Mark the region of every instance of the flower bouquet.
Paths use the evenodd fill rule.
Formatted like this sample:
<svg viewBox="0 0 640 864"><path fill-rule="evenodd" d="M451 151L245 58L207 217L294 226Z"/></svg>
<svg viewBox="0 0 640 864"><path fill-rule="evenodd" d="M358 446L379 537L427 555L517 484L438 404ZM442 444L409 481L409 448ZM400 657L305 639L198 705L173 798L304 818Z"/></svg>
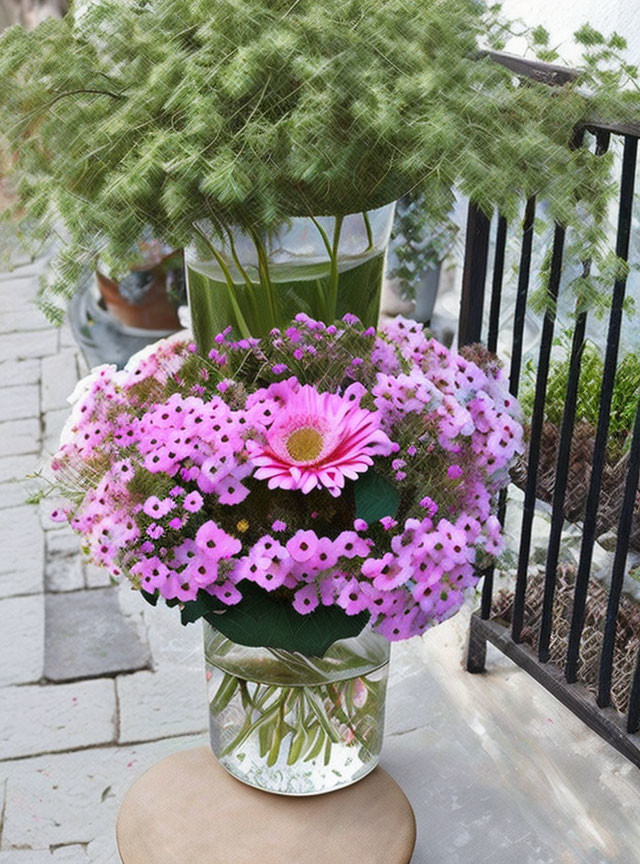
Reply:
<svg viewBox="0 0 640 864"><path fill-rule="evenodd" d="M54 465L56 490L66 501L53 513L84 536L89 557L118 577L124 573L147 601L178 607L184 624L204 618L212 748L225 767L238 778L267 790L298 794L323 792L355 781L376 766L381 745L389 644L421 633L455 613L477 581L476 568L501 550L501 525L492 511L496 492L507 483L510 461L523 449L518 409L495 358L479 347L456 354L429 337L417 323L400 318L379 333L350 315L330 326L300 313L286 330L273 330L267 338L233 340L229 329L218 335L207 358L179 338L162 341L120 371L104 366L80 384Z"/></svg>

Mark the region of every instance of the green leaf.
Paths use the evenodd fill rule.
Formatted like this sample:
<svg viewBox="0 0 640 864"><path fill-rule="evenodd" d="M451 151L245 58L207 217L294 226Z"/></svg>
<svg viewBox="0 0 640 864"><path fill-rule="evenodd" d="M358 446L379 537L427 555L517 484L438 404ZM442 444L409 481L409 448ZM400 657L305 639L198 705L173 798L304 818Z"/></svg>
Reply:
<svg viewBox="0 0 640 864"><path fill-rule="evenodd" d="M535 27L532 31L532 37L534 45L548 45L549 39L549 33L542 25Z"/></svg>
<svg viewBox="0 0 640 864"><path fill-rule="evenodd" d="M367 613L350 616L337 606L319 606L309 614L301 615L296 612L288 597L279 596L277 592L268 592L251 582L243 581L238 585L244 597L236 606L226 606L200 590L197 600L186 603L182 612L182 624L188 623L202 617L229 639L237 643L252 647L271 647L321 658L335 641L359 635L369 617Z"/></svg>
<svg viewBox="0 0 640 864"><path fill-rule="evenodd" d="M226 609L227 607L219 600L201 589L198 592L196 600L186 602L181 610L181 623L185 625L192 623L212 612Z"/></svg>
<svg viewBox="0 0 640 864"><path fill-rule="evenodd" d="M364 520L369 524L375 523L385 516L395 516L400 502L400 493L390 482L376 472L369 470L361 478L356 481L354 486L356 513L356 517Z"/></svg>
<svg viewBox="0 0 640 864"><path fill-rule="evenodd" d="M158 594L154 592L153 594L152 594L141 589L140 592L144 600L152 606L156 606L158 601Z"/></svg>

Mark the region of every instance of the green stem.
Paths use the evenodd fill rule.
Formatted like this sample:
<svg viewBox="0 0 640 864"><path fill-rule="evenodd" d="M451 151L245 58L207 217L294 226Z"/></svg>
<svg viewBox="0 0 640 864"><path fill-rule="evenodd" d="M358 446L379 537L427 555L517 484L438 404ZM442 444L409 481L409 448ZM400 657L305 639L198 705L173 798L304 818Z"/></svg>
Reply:
<svg viewBox="0 0 640 864"><path fill-rule="evenodd" d="M335 222L332 249L331 254L331 263L329 287L329 306L331 313L331 321L337 319L337 306L339 278L338 265L338 252L340 236L343 220L343 216L336 216Z"/></svg>
<svg viewBox="0 0 640 864"><path fill-rule="evenodd" d="M260 311L257 306L256 299L256 289L241 261L237 253L235 242L231 229L226 228L227 233L232 256L235 264L245 284L251 309L252 322L255 324L260 320Z"/></svg>
<svg viewBox="0 0 640 864"><path fill-rule="evenodd" d="M316 704L315 695L309 689L304 693L309 706L315 715L320 725L328 737L335 743L339 743L341 739L339 733L332 725L324 710L324 706L320 707Z"/></svg>
<svg viewBox="0 0 640 864"><path fill-rule="evenodd" d="M330 258L332 254L332 248L327 234L322 227L315 217L311 216L310 218L320 233L328 255Z"/></svg>
<svg viewBox="0 0 640 864"><path fill-rule="evenodd" d="M307 761L313 761L320 753L324 743L324 733L322 728L318 725L314 734L310 741L310 745L305 753L304 760Z"/></svg>
<svg viewBox="0 0 640 864"><path fill-rule="evenodd" d="M243 279L247 288L253 290L254 286L251 280L241 262L237 253L232 231L228 228L225 228L228 236L231 252L234 262Z"/></svg>
<svg viewBox="0 0 640 864"><path fill-rule="evenodd" d="M371 250L373 247L373 237L371 225L367 211L363 211L362 214L363 218L368 241L368 245L365 252Z"/></svg>
<svg viewBox="0 0 640 864"><path fill-rule="evenodd" d="M224 275L227 285L230 299L241 334L245 338L250 338L252 335L239 305L235 293L235 285L228 267L223 258L207 237L201 230L196 223L192 223L194 229L199 235L214 256Z"/></svg>
<svg viewBox="0 0 640 864"><path fill-rule="evenodd" d="M219 714L228 704L233 696L239 684L239 679L227 673L225 673L222 681L216 692L214 697L210 704L210 710L215 715Z"/></svg>
<svg viewBox="0 0 640 864"><path fill-rule="evenodd" d="M271 321L271 328L277 327L278 323L278 319L276 309L275 297L273 292L273 288L270 277L268 256L264 244L258 234L252 231L251 235L255 245L258 257L260 281L266 293Z"/></svg>
<svg viewBox="0 0 640 864"><path fill-rule="evenodd" d="M366 742L359 734L348 716L340 705L340 691L333 685L327 684L327 692L334 708L336 718L347 727L361 746L366 748L367 746Z"/></svg>
<svg viewBox="0 0 640 864"><path fill-rule="evenodd" d="M241 679L238 679L243 707L245 711L248 709L252 710L255 706L253 701L249 692L248 686L246 681Z"/></svg>
<svg viewBox="0 0 640 864"><path fill-rule="evenodd" d="M277 761L279 755L282 739L286 733L284 720L285 714L285 703L290 693L285 691L280 698L278 712L272 735L272 744L267 759L267 766L272 767Z"/></svg>
<svg viewBox="0 0 640 864"><path fill-rule="evenodd" d="M221 753L222 756L228 755L244 743L250 736L254 732L264 725L271 721L278 711L280 706L278 701L271 706L258 718L252 722L249 715L242 729L236 737Z"/></svg>

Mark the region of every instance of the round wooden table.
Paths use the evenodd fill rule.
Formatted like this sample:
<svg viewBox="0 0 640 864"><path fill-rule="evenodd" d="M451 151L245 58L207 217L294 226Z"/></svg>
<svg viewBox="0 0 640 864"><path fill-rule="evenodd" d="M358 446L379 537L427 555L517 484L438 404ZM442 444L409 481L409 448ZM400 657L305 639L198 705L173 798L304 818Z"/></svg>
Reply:
<svg viewBox="0 0 640 864"><path fill-rule="evenodd" d="M123 801L117 823L118 847L123 864L326 864L409 864L415 843L415 820L412 808L402 790L386 772L379 768L354 785L324 795L303 797L282 796L263 792L245 785L230 776L218 763L209 748L203 746L175 753L156 764L134 783Z"/></svg>

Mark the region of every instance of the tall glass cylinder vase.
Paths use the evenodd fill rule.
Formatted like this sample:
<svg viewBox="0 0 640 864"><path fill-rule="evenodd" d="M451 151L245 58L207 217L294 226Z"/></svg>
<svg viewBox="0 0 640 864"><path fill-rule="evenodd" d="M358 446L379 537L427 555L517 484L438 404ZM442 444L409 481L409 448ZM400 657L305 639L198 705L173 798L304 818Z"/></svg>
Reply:
<svg viewBox="0 0 640 864"><path fill-rule="evenodd" d="M221 229L216 233L206 222L196 225L196 239L184 253L189 302L194 333L199 350L204 354L212 347L215 335L231 324L238 338L259 337L287 323L300 311L328 324L348 312L355 314L368 326L377 325L386 252L392 226L395 202L376 210L339 217L295 217L267 237L231 229Z"/></svg>
<svg viewBox="0 0 640 864"><path fill-rule="evenodd" d="M366 775L377 765L382 743L390 643L367 628L357 637L336 641L323 658L311 657L278 649L248 647L236 644L205 622L204 629L206 671L209 689L210 735L213 752L228 772L243 782L269 792L296 795L320 794L352 784Z"/></svg>

